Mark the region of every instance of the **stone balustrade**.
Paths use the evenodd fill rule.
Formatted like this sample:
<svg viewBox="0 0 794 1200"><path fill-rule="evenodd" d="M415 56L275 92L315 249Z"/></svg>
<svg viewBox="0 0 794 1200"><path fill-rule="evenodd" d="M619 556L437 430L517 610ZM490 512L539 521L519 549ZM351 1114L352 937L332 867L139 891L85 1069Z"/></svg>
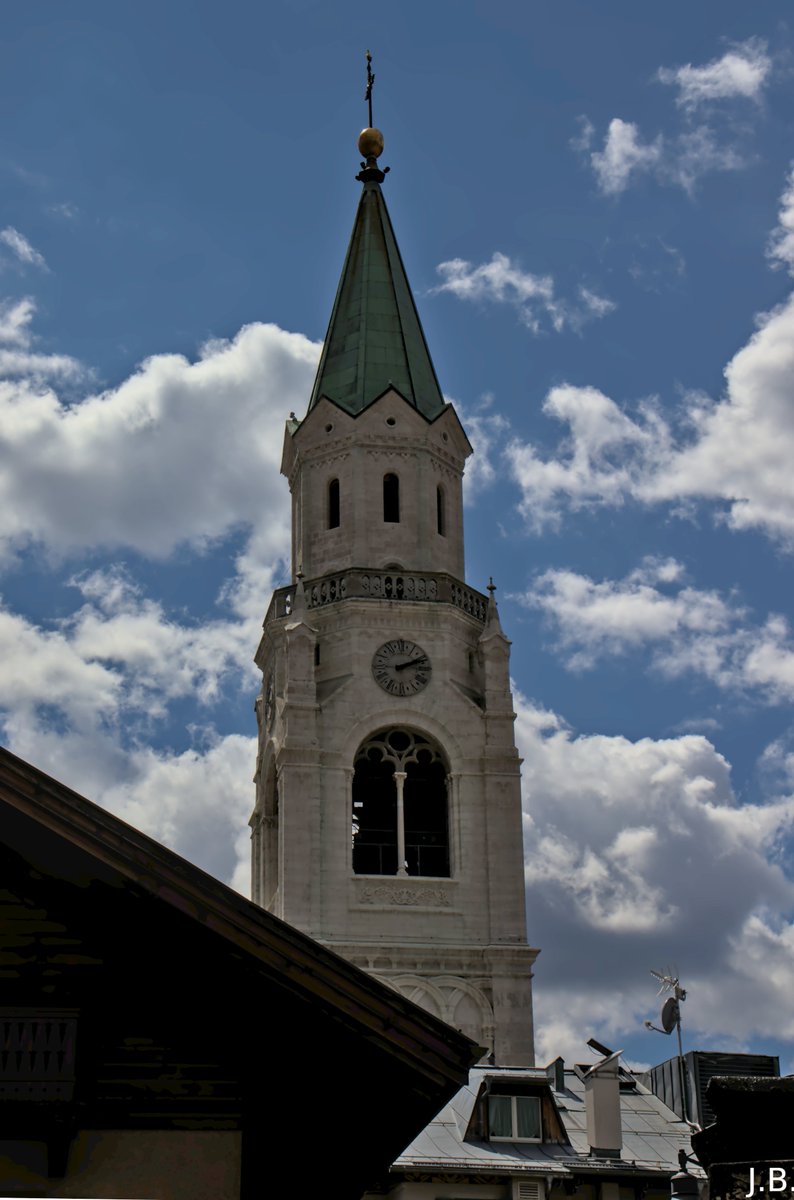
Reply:
<svg viewBox="0 0 794 1200"><path fill-rule="evenodd" d="M307 608L311 610L347 599L368 599L404 601L435 602L454 605L484 625L486 619L488 600L486 596L448 574L433 572L405 572L354 568L304 582L304 586ZM291 614L294 584L275 590L264 620L264 626Z"/></svg>

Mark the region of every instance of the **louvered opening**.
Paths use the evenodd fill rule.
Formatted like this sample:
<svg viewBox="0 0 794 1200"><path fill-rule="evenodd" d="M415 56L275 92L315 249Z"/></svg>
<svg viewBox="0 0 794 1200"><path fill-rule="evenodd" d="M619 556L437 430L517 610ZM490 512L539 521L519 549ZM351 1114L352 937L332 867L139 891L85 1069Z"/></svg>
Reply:
<svg viewBox="0 0 794 1200"><path fill-rule="evenodd" d="M539 1181L533 1180L515 1180L513 1183L512 1200L542 1200L542 1185Z"/></svg>

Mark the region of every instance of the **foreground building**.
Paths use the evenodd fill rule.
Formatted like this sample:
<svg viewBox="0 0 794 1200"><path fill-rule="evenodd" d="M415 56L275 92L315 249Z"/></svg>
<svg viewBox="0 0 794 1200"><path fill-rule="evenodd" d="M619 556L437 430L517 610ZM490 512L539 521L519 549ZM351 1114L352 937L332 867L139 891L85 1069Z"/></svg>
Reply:
<svg viewBox="0 0 794 1200"><path fill-rule="evenodd" d="M0 754L0 1196L155 1198L159 1200L254 1200L283 1194L284 1165L293 1183L310 1194L327 1190L327 1164L333 1162L333 1195L356 1200L460 1085L480 1051L463 1036L152 840L7 752ZM305 1157L309 1129L312 1161Z"/></svg>
<svg viewBox="0 0 794 1200"><path fill-rule="evenodd" d="M475 1200L557 1200L573 1196L591 1200L670 1200L670 1176L678 1169L679 1151L690 1152L690 1129L632 1074L607 1061L568 1068L558 1059L545 1070L478 1067L471 1070L469 1082L397 1159L377 1195L387 1195L394 1200L432 1200L452 1196ZM606 1136L612 1145L597 1144Z"/></svg>

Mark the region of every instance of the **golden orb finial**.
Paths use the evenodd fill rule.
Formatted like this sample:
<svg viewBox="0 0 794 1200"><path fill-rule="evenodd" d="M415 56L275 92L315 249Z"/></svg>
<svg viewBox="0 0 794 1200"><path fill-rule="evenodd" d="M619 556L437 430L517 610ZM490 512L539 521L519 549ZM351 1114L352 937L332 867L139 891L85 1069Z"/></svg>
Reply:
<svg viewBox="0 0 794 1200"><path fill-rule="evenodd" d="M358 140L358 148L363 157L367 159L372 158L377 158L382 154L384 147L384 137L380 130L372 127L367 127L361 131Z"/></svg>

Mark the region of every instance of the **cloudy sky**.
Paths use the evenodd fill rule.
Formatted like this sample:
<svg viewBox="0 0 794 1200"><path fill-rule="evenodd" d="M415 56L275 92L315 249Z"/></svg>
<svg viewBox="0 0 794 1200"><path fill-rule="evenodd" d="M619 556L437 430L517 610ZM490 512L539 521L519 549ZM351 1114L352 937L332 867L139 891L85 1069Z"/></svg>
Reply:
<svg viewBox="0 0 794 1200"><path fill-rule="evenodd" d="M539 1059L578 1056L593 1033L640 1063L665 1059L675 1047L641 1025L659 1010L649 969L676 965L690 993L683 1011L687 1047L776 1051L794 1066L794 717L794 636L790 622L794 558L794 46L789 5L710 0L694 5L473 2L378 5L139 0L135 5L40 0L4 11L0 105L0 714L4 744L245 892L258 679L251 660L271 588L287 581L287 485L278 472L284 417L305 409L358 195L356 136L364 122L363 50L375 53L375 121L386 133L387 198L445 393L462 414L478 453L467 478L468 579L481 589L493 574L513 652L520 749L524 758L529 939L542 949L536 976Z"/></svg>

